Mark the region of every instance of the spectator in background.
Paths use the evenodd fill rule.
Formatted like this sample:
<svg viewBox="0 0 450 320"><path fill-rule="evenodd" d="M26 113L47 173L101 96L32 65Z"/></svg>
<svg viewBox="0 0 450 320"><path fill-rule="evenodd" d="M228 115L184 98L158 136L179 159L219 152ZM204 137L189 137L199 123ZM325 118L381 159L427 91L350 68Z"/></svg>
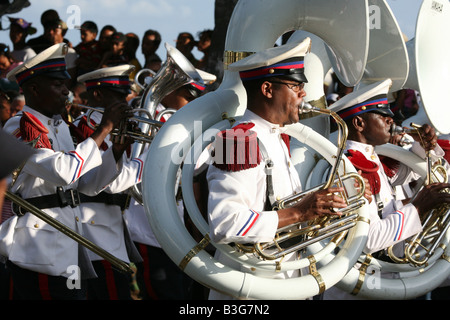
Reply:
<svg viewBox="0 0 450 320"><path fill-rule="evenodd" d="M134 81L135 76L137 72L139 72L142 68L142 66L136 56L136 53L139 47L140 43L139 37L134 33L129 32L125 35L127 39L126 41L124 53L128 60L128 63L136 67L134 69L129 75L130 81Z"/></svg>
<svg viewBox="0 0 450 320"><path fill-rule="evenodd" d="M11 99L9 95L8 94L4 92L0 92L0 126L2 129L7 120L9 120L11 116L11 112L10 103Z"/></svg>
<svg viewBox="0 0 450 320"><path fill-rule="evenodd" d="M116 28L111 25L106 25L100 30L99 41L100 47L103 53L107 51L109 51L111 44L111 38L113 34L117 32Z"/></svg>
<svg viewBox="0 0 450 320"><path fill-rule="evenodd" d="M145 58L144 68L146 68L156 72L161 68L162 62L161 58L156 54L157 49L158 49L161 42L161 36L158 31L149 29L145 32L143 37L141 50Z"/></svg>
<svg viewBox="0 0 450 320"><path fill-rule="evenodd" d="M15 81L10 81L9 79L5 78L0 78L0 92L6 93L11 99L10 98L11 106L11 117L15 115L17 111L21 110L23 108L24 102L20 102L20 98L23 94L19 93L20 89L18 83Z"/></svg>
<svg viewBox="0 0 450 320"><path fill-rule="evenodd" d="M101 61L98 68L102 68L120 65L128 63L128 59L125 55L125 49L127 38L122 32L115 32L112 36L109 50L104 53Z"/></svg>
<svg viewBox="0 0 450 320"><path fill-rule="evenodd" d="M211 42L213 31L209 29L208 29L201 31L199 34L199 40L197 43L197 49L201 52L203 53L203 57L200 59L195 67L202 70L205 70L207 66L211 44Z"/></svg>
<svg viewBox="0 0 450 320"><path fill-rule="evenodd" d="M96 40L98 32L98 28L96 23L92 21L85 21L80 28L80 32L81 42L74 48L78 55L78 58L76 63L77 67L77 76L81 75L88 72L95 70L98 66L101 60L102 56L102 49L100 45L98 40Z"/></svg>
<svg viewBox="0 0 450 320"><path fill-rule="evenodd" d="M11 107L11 117L15 116L17 113L18 112L22 110L25 104L25 99L24 95L15 91L13 91L14 95L12 96Z"/></svg>
<svg viewBox="0 0 450 320"><path fill-rule="evenodd" d="M403 89L396 92L396 98L393 109L399 112L404 116L403 120L413 116L417 113L419 109L419 105L418 92L412 89Z"/></svg>
<svg viewBox="0 0 450 320"><path fill-rule="evenodd" d="M45 31L44 32L46 49L56 44L65 43L69 43L64 37L68 29L67 24L58 17L56 12L56 16L51 15L47 20L43 23ZM66 65L67 70L71 78L67 80L67 86L70 90L76 81L76 72L77 74L76 63L78 55L75 50L68 45L67 48L68 51L65 57ZM35 52L38 53L38 51Z"/></svg>
<svg viewBox="0 0 450 320"><path fill-rule="evenodd" d="M176 48L191 62L193 66L196 66L199 62L192 53L193 48L197 45L197 43L194 39L193 35L191 33L187 32L181 32L178 36L176 42Z"/></svg>
<svg viewBox="0 0 450 320"><path fill-rule="evenodd" d="M21 18L13 18L9 17L10 25L10 29L9 36L11 41L13 45L13 51L11 51L11 56L17 61L25 61L35 56L36 54L32 48L26 44L26 37L33 34L37 32L36 28L32 27L30 23L25 20Z"/></svg>
<svg viewBox="0 0 450 320"><path fill-rule="evenodd" d="M66 23L60 19L59 15L56 11L51 9L44 12L41 16L41 23L44 28L44 33L40 36L36 38L30 39L27 43L35 52L37 54L48 48L58 42L55 42L55 38L59 39L60 37L64 42L68 43L69 41L63 38L68 28Z"/></svg>
<svg viewBox="0 0 450 320"><path fill-rule="evenodd" d="M0 77L2 78L6 78L7 73L23 62L16 61L12 56L10 50L8 46L2 43L0 43Z"/></svg>

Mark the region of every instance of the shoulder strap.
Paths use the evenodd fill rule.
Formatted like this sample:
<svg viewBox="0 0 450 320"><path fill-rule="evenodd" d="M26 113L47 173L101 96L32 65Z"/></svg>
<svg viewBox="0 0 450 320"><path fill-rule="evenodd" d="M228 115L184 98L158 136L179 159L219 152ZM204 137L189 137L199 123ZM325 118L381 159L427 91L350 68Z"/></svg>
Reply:
<svg viewBox="0 0 450 320"><path fill-rule="evenodd" d="M266 211L272 211L272 206L275 202L276 200L274 194L272 174L272 172L274 164L273 162L268 155L268 153L263 143L258 139L258 145L261 152L262 158L262 159L265 163L266 185L266 199L264 207L265 212Z"/></svg>

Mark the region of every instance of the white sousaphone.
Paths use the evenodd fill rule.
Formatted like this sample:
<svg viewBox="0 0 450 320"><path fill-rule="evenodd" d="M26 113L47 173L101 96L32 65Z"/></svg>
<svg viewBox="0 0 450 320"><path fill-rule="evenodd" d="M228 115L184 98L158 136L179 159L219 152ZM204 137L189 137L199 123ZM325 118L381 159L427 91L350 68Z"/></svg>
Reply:
<svg viewBox="0 0 450 320"><path fill-rule="evenodd" d="M439 286L442 283L450 276L450 251L448 245L450 238L450 230L447 230L441 240L442 245L437 248L425 267L416 268L408 264L398 264L379 260L367 255L362 255L359 260L362 265L360 270L353 268L336 286L341 289L351 293L358 297L369 299L413 299L423 295ZM389 144L381 146L377 146L376 150L379 155L388 156L403 163L408 166L414 171L425 177L427 174L427 165L425 161L411 152L400 147ZM387 272L396 272L399 276L392 278L385 278L380 275ZM369 273L375 272L374 277Z"/></svg>
<svg viewBox="0 0 450 320"><path fill-rule="evenodd" d="M443 83L447 83L449 75L448 58L448 43L435 36L437 30L450 30L450 3L428 0L424 0L419 13L416 28L416 38L409 41L403 54L403 63L400 59L393 63L372 58L370 50L366 73L362 80L363 84L382 79L393 77L398 77L390 91L395 91L405 88L419 90L431 123L445 132L449 125L442 119L448 119L447 108L440 107L444 97ZM335 286L345 291L350 292L358 297L370 299L410 299L423 295L438 286L450 275L449 254L449 249L445 247L450 238L450 231L446 231L441 241L444 245L438 248L428 262L426 268L419 268L406 264L400 264L385 262L363 254L358 261L363 264L359 271L354 268ZM427 173L426 161L414 154L400 147L387 144L376 148L377 154L390 157L407 165L414 171L425 177ZM385 48L386 52L391 52L391 48L395 48L399 52L404 42L400 29L395 27L396 23L392 14L391 29L387 32L393 43ZM379 277L380 272L398 272L398 277L392 279ZM376 43L371 39L370 46L379 49L383 47L382 36L376 38ZM376 279L365 272L369 270L378 271ZM386 69L379 68L380 65L388 66ZM378 55L383 58L383 51ZM405 73L405 65L409 71ZM415 49L415 55L410 49ZM406 74L402 80L401 74ZM407 122L412 122L411 117Z"/></svg>
<svg viewBox="0 0 450 320"><path fill-rule="evenodd" d="M353 0L334 2L324 0L242 1L237 3L230 21L225 45L225 71L223 81L218 89L195 100L175 113L161 129L150 146L149 154L145 163L142 184L145 209L154 232L165 253L192 278L208 287L236 298L267 299L301 299L313 296L337 283L356 261L365 243L368 228L367 223L360 222L349 232L344 247L335 259L314 274L286 280L274 279L258 276L258 271L265 270L275 273L278 267L272 262L263 261L237 251L231 246L212 243L215 247L230 258L241 262L246 272L232 268L219 262L203 249L209 242L207 238L208 226L197 210L192 209L189 215L205 238L199 242L195 241L177 214L174 186L180 165L184 160L182 180L192 174L194 160L211 140L205 140L205 131L210 128L214 132L229 127L229 122L222 117L239 117L246 108L246 96L238 73L226 70L227 65L254 52L271 47L281 35L288 31L302 29L320 36L334 51L339 63L333 66L343 81L354 85L361 79L366 61L368 44L368 12L367 1ZM332 161L336 148L326 138L300 123L288 128L292 135L301 140L306 138L316 147L323 148L324 157ZM192 179L183 185L183 195L187 207L192 208ZM354 34L345 33L341 30L355 30ZM303 259L304 267L313 263ZM319 261L324 257L311 257ZM196 149L197 144L202 148ZM361 210L362 217L365 212Z"/></svg>
<svg viewBox="0 0 450 320"><path fill-rule="evenodd" d="M422 124L429 123L441 134L450 134L450 102L447 100L446 89L447 84L450 83L450 40L441 37L450 31L450 5L448 1L440 0L424 0L422 4L418 15L416 24L415 37L406 43L409 57L410 69L408 78L403 88L413 89L419 91L421 103L418 114L405 120L405 126L409 126L411 122Z"/></svg>
<svg viewBox="0 0 450 320"><path fill-rule="evenodd" d="M205 83L199 72L179 50L165 42L165 47L167 51L167 59L157 73L147 69L142 69L136 76L136 83L143 91L139 101L139 107L133 110L139 111L139 115L145 119L158 120L166 113L172 114L176 110L167 109L157 115L156 109L163 98L175 90L191 82ZM157 131L150 124L143 122L139 122L138 126L142 135L146 135L146 140L150 141L155 135ZM131 158L136 158L140 156L145 148L145 142L137 140L133 145L131 151ZM140 203L143 203L141 188L139 183L129 189L130 194ZM141 74L150 74L143 81L139 79ZM144 81L149 81L148 85Z"/></svg>

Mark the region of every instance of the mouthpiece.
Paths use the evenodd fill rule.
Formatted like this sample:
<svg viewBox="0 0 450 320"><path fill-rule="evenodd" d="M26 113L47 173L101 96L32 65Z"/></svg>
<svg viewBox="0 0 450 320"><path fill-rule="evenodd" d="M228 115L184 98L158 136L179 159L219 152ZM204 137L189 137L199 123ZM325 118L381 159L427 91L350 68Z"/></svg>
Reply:
<svg viewBox="0 0 450 320"><path fill-rule="evenodd" d="M390 129L391 135L395 135L399 134L406 133L407 128L393 124L391 127L391 131Z"/></svg>
<svg viewBox="0 0 450 320"><path fill-rule="evenodd" d="M392 136L393 135L405 133L409 134L410 133L417 133L417 130L421 128L421 125L415 124L416 123L412 123L409 125L413 128L404 127L393 124L390 131Z"/></svg>
<svg viewBox="0 0 450 320"><path fill-rule="evenodd" d="M306 113L311 112L315 109L314 108L311 104L307 103L306 104L303 100L301 104L299 107L299 114L303 114Z"/></svg>

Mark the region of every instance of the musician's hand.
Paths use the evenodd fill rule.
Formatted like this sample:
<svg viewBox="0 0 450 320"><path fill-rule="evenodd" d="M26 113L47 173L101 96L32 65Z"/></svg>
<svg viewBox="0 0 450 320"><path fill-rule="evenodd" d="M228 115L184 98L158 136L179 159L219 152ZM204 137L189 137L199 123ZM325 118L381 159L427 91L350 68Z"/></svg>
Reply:
<svg viewBox="0 0 450 320"><path fill-rule="evenodd" d="M424 215L439 204L446 203L450 203L450 193L446 192L439 192L445 188L450 188L450 184L446 183L434 183L427 185L421 190L419 192L415 198L412 203L417 209L420 217L423 218Z"/></svg>
<svg viewBox="0 0 450 320"><path fill-rule="evenodd" d="M400 133L402 134L397 134L391 135L391 137L389 141L389 143L394 144L392 145L402 146L402 141L404 137L405 133Z"/></svg>
<svg viewBox="0 0 450 320"><path fill-rule="evenodd" d="M415 140L421 143L422 147L427 151L433 150L436 146L438 138L437 136L434 128L427 124L425 124L418 129L418 133L411 133L411 137L412 135L414 139Z"/></svg>
<svg viewBox="0 0 450 320"><path fill-rule="evenodd" d="M122 155L135 141L135 139L126 134L127 135L112 136L112 140L113 144L112 146L114 155L117 161ZM137 133L141 132L141 131L136 122L128 121L126 122L127 126L127 132L132 132Z"/></svg>
<svg viewBox="0 0 450 320"><path fill-rule="evenodd" d="M102 119L99 125L95 131L90 137L94 140L99 148L105 140L108 135L114 129L120 126L121 122L126 123L126 119L133 116L132 109L128 106L126 102L119 102L105 109L103 113Z"/></svg>
<svg viewBox="0 0 450 320"><path fill-rule="evenodd" d="M344 192L344 188L340 187L331 187L307 194L292 208L283 209L278 211L279 219L278 227L280 227L299 222L311 220L319 217L333 215L341 215L336 210L348 207L344 200L336 193Z"/></svg>
<svg viewBox="0 0 450 320"><path fill-rule="evenodd" d="M371 185L370 187L369 181L367 178L363 178L365 185L364 196L368 201L370 203L372 202L373 198L372 199L373 194L371 190ZM360 187L358 182L355 182L355 188L357 188L359 190ZM362 175L362 171L360 169L358 172L359 175Z"/></svg>
<svg viewBox="0 0 450 320"><path fill-rule="evenodd" d="M118 102L106 108L105 108L100 125L102 127L111 132L114 128L118 128L120 126L121 122L126 123L126 119L132 117L133 115L131 107L125 102Z"/></svg>

